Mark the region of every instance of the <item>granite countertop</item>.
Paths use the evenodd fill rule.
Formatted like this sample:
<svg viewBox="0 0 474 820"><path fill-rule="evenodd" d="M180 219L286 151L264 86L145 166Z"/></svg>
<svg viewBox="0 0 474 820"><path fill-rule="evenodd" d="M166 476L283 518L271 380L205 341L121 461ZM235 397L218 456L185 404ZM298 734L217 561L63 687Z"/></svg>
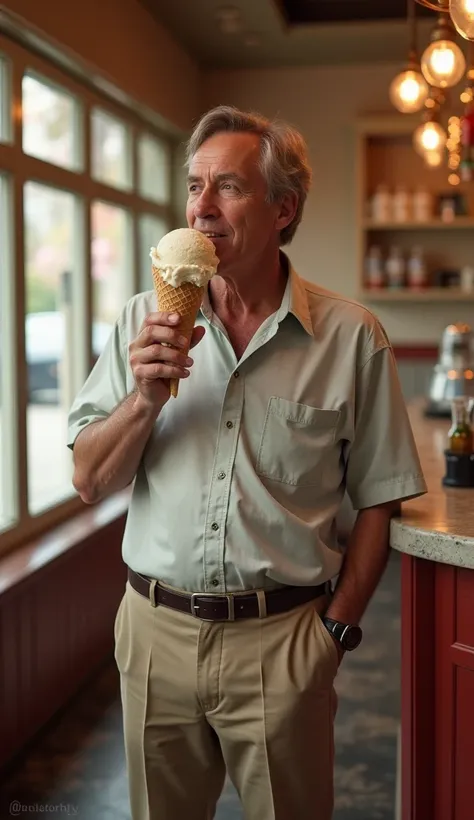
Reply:
<svg viewBox="0 0 474 820"><path fill-rule="evenodd" d="M410 418L428 488L428 494L404 503L401 517L392 519L390 542L394 549L418 557L449 564L474 569L474 489L445 488L441 483L445 470L445 458L443 452L447 445L447 435L450 425L449 419L434 419L423 417L425 401L419 399L408 404Z"/></svg>

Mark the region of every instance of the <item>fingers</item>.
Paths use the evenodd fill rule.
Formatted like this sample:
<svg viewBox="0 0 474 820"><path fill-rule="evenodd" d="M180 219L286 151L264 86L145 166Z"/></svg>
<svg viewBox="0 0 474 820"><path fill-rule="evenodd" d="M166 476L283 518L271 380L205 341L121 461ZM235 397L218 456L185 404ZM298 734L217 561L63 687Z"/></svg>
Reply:
<svg viewBox="0 0 474 820"><path fill-rule="evenodd" d="M180 334L179 329L173 328L165 325L151 324L145 324L140 332L138 337L132 344L142 348L156 344L168 344L178 348L182 348L186 349L188 345L188 341L186 337Z"/></svg>
<svg viewBox="0 0 474 820"><path fill-rule="evenodd" d="M187 349L188 345L188 341L185 336L181 335L179 331L179 326L180 318L179 314L171 314L163 312L155 312L148 315L143 322L141 329L137 338L132 344L132 346L136 344L143 348L150 345L159 344L172 344L174 347ZM205 333L205 328L201 326L195 326L191 339L190 347L193 347L201 341Z"/></svg>
<svg viewBox="0 0 474 820"><path fill-rule="evenodd" d="M132 352L130 356L130 361L132 365L142 363L146 364L154 362L164 362L174 364L181 367L191 367L194 360L179 350L162 344L154 344Z"/></svg>
<svg viewBox="0 0 474 820"><path fill-rule="evenodd" d="M146 382L150 383L159 379L180 379L187 378L190 374L189 370L170 363L165 362L142 363L137 364L134 368L134 377L137 382Z"/></svg>

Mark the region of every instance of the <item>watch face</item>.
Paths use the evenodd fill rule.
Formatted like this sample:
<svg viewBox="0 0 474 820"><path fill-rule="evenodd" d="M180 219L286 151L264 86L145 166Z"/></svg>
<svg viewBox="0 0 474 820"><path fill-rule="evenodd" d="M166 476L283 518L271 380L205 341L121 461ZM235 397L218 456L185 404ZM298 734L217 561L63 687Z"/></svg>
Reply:
<svg viewBox="0 0 474 820"><path fill-rule="evenodd" d="M341 639L341 644L345 650L350 651L358 647L362 639L362 631L360 627L353 625L346 628Z"/></svg>

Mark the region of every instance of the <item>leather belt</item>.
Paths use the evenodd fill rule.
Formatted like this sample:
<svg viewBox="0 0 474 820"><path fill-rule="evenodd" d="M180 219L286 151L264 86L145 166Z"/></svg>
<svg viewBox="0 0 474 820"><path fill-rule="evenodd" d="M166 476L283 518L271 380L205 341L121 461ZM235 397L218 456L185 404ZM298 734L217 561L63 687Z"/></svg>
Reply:
<svg viewBox="0 0 474 820"><path fill-rule="evenodd" d="M203 621L231 621L239 619L264 617L285 612L331 592L330 582L316 586L290 586L268 591L250 592L227 594L197 593L181 593L160 585L158 581L137 573L128 568L128 580L134 590L149 600L152 606L163 605L191 615Z"/></svg>

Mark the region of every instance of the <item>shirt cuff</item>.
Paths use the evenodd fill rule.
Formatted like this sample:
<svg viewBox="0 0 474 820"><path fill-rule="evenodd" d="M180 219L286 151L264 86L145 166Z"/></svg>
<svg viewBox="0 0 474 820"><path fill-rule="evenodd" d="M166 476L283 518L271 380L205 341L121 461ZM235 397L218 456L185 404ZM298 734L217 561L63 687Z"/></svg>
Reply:
<svg viewBox="0 0 474 820"><path fill-rule="evenodd" d="M427 487L424 477L421 475L406 476L391 479L384 482L378 482L372 485L358 488L356 492L349 494L354 509L358 510L397 500L405 500L425 494L427 491Z"/></svg>
<svg viewBox="0 0 474 820"><path fill-rule="evenodd" d="M76 439L80 432L93 422L105 420L109 416L105 415L92 415L81 418L79 421L75 422L68 427L67 441L67 445L72 451Z"/></svg>

